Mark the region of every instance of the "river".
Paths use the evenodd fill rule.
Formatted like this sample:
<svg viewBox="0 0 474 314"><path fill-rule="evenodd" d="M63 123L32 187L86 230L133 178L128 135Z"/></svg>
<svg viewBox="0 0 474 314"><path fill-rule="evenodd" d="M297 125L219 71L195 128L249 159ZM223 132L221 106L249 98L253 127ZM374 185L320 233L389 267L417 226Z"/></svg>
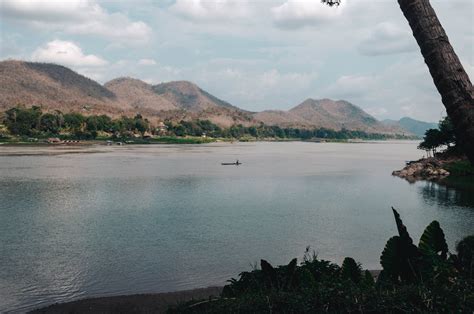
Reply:
<svg viewBox="0 0 474 314"><path fill-rule="evenodd" d="M379 258L387 239L397 232L390 206L396 207L416 243L424 228L433 220L438 220L445 232L450 249L454 251L455 243L472 232L474 223L474 189L466 185L445 186L427 182L409 183L390 174L403 166L405 161L421 158L422 152L416 149L417 142L394 142L346 143L265 142L249 143L216 143L204 145L179 145L56 147L0 146L0 312L24 311L50 304L88 297L171 291L225 284L226 280L252 268L262 257L275 265L287 263L294 257L301 258L308 245L321 257L340 264L345 256L351 256L368 269L380 269ZM237 158L244 164L237 166L221 166L221 162L234 162Z"/></svg>

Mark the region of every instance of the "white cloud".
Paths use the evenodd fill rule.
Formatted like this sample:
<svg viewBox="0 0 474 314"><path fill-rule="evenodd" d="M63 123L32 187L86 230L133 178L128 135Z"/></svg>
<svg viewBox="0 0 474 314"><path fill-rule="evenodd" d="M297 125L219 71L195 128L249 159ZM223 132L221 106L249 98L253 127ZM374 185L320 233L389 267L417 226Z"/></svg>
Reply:
<svg viewBox="0 0 474 314"><path fill-rule="evenodd" d="M287 0L286 2L276 7L272 8L273 19L275 24L279 27L284 28L297 28L305 26L318 25L334 19L341 15L344 9L344 5L337 7L331 7L324 5L319 1L311 0Z"/></svg>
<svg viewBox="0 0 474 314"><path fill-rule="evenodd" d="M353 98L360 97L366 94L368 90L372 90L376 83L378 79L376 76L366 75L343 75L336 80L325 92L331 95L339 95L340 98L352 99Z"/></svg>
<svg viewBox="0 0 474 314"><path fill-rule="evenodd" d="M138 61L138 65L149 66L157 65L157 62L153 59L141 59Z"/></svg>
<svg viewBox="0 0 474 314"><path fill-rule="evenodd" d="M184 17L199 20L206 20L210 21L215 20L225 20L231 18L244 18L249 16L252 12L250 2L239 0L217 0L213 1L199 0L177 0L175 4L171 8L172 11Z"/></svg>
<svg viewBox="0 0 474 314"><path fill-rule="evenodd" d="M91 35L103 37L112 40L119 40L125 43L129 43L134 44L148 41L151 34L151 29L148 25L141 21L131 21L124 13L109 13L104 9L94 0L50 0L46 1L38 0L1 0L0 7L2 11L2 17L15 20L31 26L74 34Z"/></svg>
<svg viewBox="0 0 474 314"><path fill-rule="evenodd" d="M408 26L402 27L396 24L388 22L383 22L371 29L370 32L362 41L358 46L358 50L364 55L372 56L392 54L416 51L418 48L416 42L410 32Z"/></svg>
<svg viewBox="0 0 474 314"><path fill-rule="evenodd" d="M72 42L68 41L54 40L38 48L32 53L32 61L49 62L75 67L92 67L103 66L107 64L107 61L95 55L86 55L79 46Z"/></svg>
<svg viewBox="0 0 474 314"><path fill-rule="evenodd" d="M221 59L203 64L197 68L187 70L179 75L186 75L205 89L209 91L217 96L245 109L252 110L279 109L286 109L295 105L308 96L312 86L318 77L318 73L314 71L304 71L300 72L288 71L277 68L273 68L264 60L259 61L251 60L226 60ZM269 67L262 70L262 66ZM231 85L231 89L226 88Z"/></svg>
<svg viewBox="0 0 474 314"><path fill-rule="evenodd" d="M0 58L29 59L36 48L54 39L70 40L83 49L82 55L107 58L107 66L72 66L76 71L101 80L107 80L121 76L130 76L156 82L185 79L195 82L210 92L236 105L249 110L274 109L288 109L307 97L345 99L366 109L378 117L398 118L410 112L424 120L438 120L444 109L407 23L396 0L344 0L341 7L328 8L318 0L169 0L113 0L0 0L0 22L3 32L0 41ZM433 5L469 75L474 79L473 29L465 25L472 25L474 4L473 0L431 0ZM135 44L147 42L147 46L134 48ZM139 60L158 57L155 62ZM150 26L156 34L156 41L151 35ZM400 53L414 50L414 53Z"/></svg>
<svg viewBox="0 0 474 314"><path fill-rule="evenodd" d="M45 22L53 22L59 20L68 21L72 20L76 21L88 19L86 16L90 14L95 15L102 13L102 8L97 4L91 1L85 0L69 0L65 1L59 0L50 0L46 1L36 0L2 0L0 6L5 17Z"/></svg>
<svg viewBox="0 0 474 314"><path fill-rule="evenodd" d="M322 94L328 97L340 99L345 99L358 105L377 117L378 118L391 118L396 119L406 116L426 121L437 121L446 113L439 94L435 88L428 70L421 57L413 58L408 55L396 63L384 69L372 74L354 75L346 75L342 76L333 83L321 90Z"/></svg>
<svg viewBox="0 0 474 314"><path fill-rule="evenodd" d="M386 108L380 107L372 107L368 108L365 108L364 110L371 115L379 119L383 118L387 115L388 111Z"/></svg>

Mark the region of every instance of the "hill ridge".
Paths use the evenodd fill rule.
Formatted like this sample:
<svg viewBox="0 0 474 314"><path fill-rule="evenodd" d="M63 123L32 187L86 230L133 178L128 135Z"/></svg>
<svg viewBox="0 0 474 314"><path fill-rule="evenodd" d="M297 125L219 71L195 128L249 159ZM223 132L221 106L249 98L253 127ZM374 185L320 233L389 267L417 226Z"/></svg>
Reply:
<svg viewBox="0 0 474 314"><path fill-rule="evenodd" d="M40 63L17 60L0 61L0 110L5 110L17 105L40 105L46 110L60 110L64 112L78 111L88 114L108 114L112 116L142 114L153 120L180 120L207 119L223 127L239 124L246 126L262 123L284 127L343 129L358 130L373 133L407 133L397 126L388 126L381 123L360 108L344 100L319 99L307 98L303 102L288 110L268 110L260 112L252 112L241 109L213 95L192 82L185 80L181 80L151 84L134 77L124 76L113 79L102 85L64 66L51 63Z"/></svg>

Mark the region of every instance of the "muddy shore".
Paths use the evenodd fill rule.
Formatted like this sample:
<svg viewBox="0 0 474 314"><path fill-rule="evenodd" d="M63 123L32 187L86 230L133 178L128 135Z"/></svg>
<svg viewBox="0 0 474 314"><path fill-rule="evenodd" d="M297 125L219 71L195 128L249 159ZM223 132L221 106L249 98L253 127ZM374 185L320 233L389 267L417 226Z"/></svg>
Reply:
<svg viewBox="0 0 474 314"><path fill-rule="evenodd" d="M118 296L94 298L80 300L64 303L53 304L47 307L31 311L30 313L40 314L81 313L105 314L108 313L165 313L170 307L182 302L193 300L201 300L219 296L223 287L209 287L183 291L163 293L134 295Z"/></svg>

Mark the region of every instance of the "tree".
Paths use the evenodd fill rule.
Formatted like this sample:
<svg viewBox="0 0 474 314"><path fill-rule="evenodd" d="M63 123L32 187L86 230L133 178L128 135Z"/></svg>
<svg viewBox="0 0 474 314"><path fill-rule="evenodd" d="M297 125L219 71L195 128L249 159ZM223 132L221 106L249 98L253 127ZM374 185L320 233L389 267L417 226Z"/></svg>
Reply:
<svg viewBox="0 0 474 314"><path fill-rule="evenodd" d="M40 121L40 130L49 133L54 134L58 134L60 130L60 119L57 115L50 113L46 113L41 116Z"/></svg>
<svg viewBox="0 0 474 314"><path fill-rule="evenodd" d="M449 117L446 117L440 121L439 124L439 129L442 134L443 139L443 145L445 145L449 147L454 144L455 146L457 143L456 137L455 135L454 128Z"/></svg>
<svg viewBox="0 0 474 314"><path fill-rule="evenodd" d="M426 132L423 140L418 147L420 149L425 150L429 154L430 150L434 155L436 153L436 149L441 146L444 145L444 138L443 134L440 130L436 129L430 129L426 131Z"/></svg>
<svg viewBox="0 0 474 314"><path fill-rule="evenodd" d="M98 130L109 132L112 128L113 123L111 118L109 116L105 115L101 115L97 117L97 126Z"/></svg>
<svg viewBox="0 0 474 314"><path fill-rule="evenodd" d="M469 160L474 164L474 90L471 82L452 46L449 41L448 37L439 20L433 8L428 0L398 0L401 10L408 21L437 89L440 94L448 115L452 122L458 140ZM341 0L322 0L322 2L332 6L340 4Z"/></svg>
<svg viewBox="0 0 474 314"><path fill-rule="evenodd" d="M64 125L72 131L77 131L82 129L85 121L85 117L82 114L78 113L69 113L64 115Z"/></svg>
<svg viewBox="0 0 474 314"><path fill-rule="evenodd" d="M144 119L143 118L140 114L137 114L134 119L135 123L135 129L139 132L141 133L142 137L144 136L145 132L149 129L149 125L148 120Z"/></svg>
<svg viewBox="0 0 474 314"><path fill-rule="evenodd" d="M24 108L14 108L10 109L5 112L5 119L4 123L12 134L21 135L34 135L39 123L42 112L39 107L34 106L31 108L26 109Z"/></svg>

